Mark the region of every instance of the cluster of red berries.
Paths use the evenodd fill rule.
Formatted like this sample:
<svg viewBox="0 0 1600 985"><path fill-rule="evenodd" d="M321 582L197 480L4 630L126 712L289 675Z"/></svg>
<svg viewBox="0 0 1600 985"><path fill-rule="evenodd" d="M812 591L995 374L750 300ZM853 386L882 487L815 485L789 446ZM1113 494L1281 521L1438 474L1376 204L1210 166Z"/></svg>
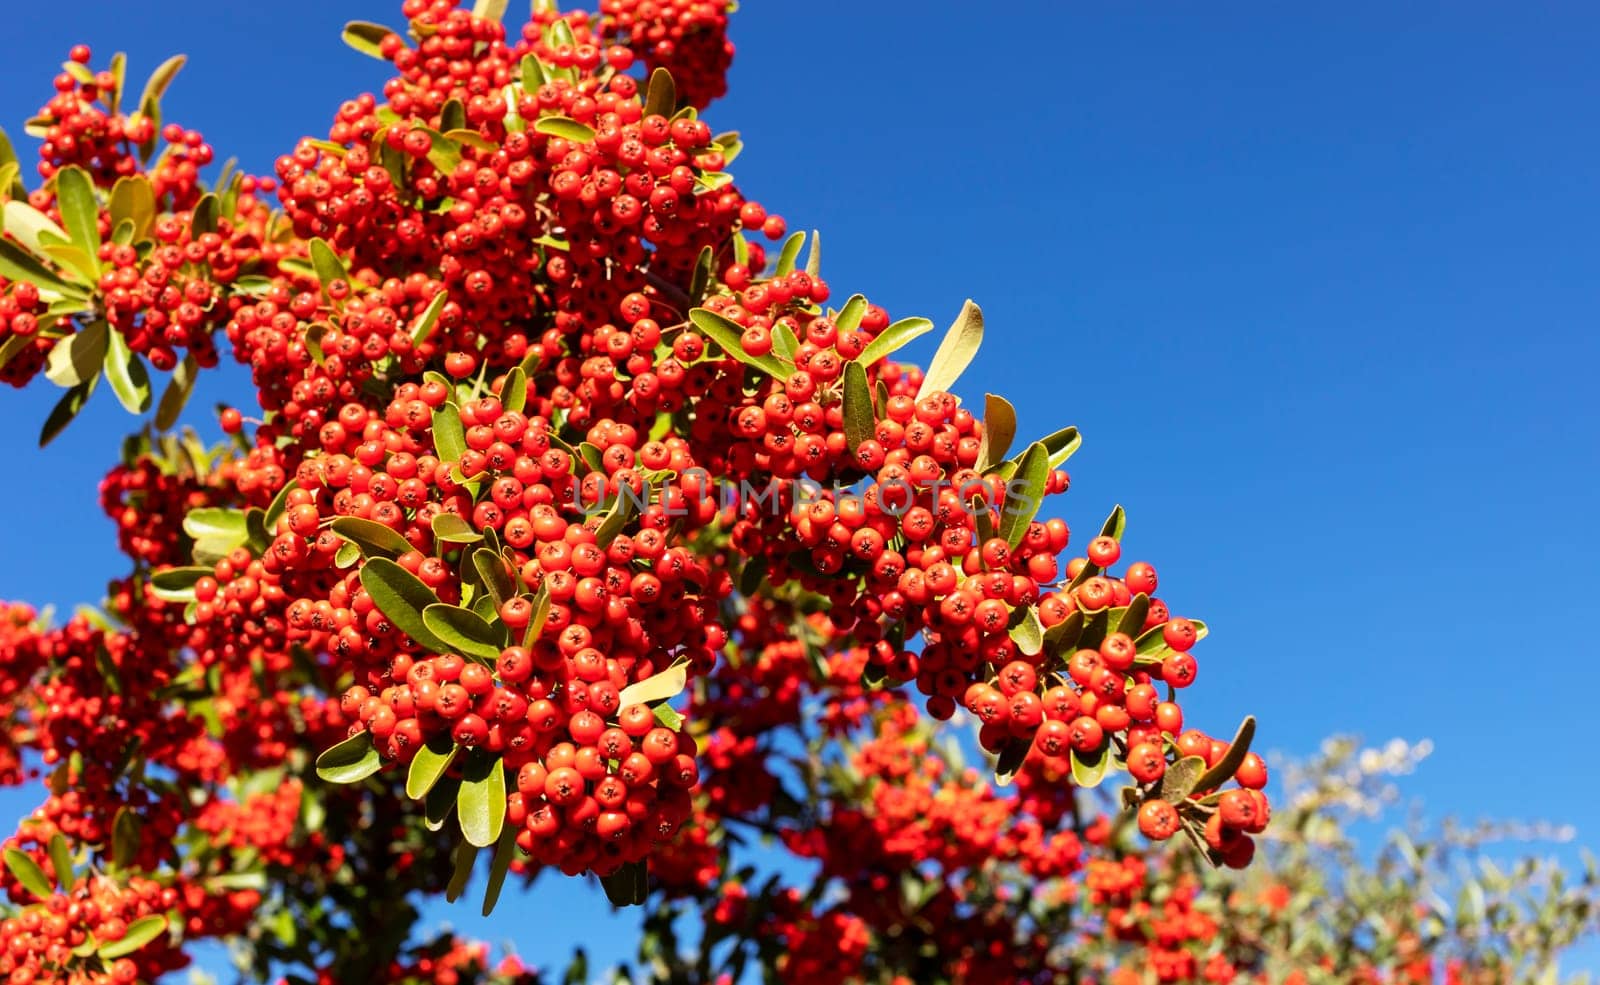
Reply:
<svg viewBox="0 0 1600 985"><path fill-rule="evenodd" d="M122 881L88 875L72 886L56 890L42 902L23 908L18 915L0 921L0 973L10 985L72 981L92 985L126 985L157 980L162 974L187 964L187 958L169 942L164 931L128 955L104 959L93 951L122 941L139 921L158 918L179 904L179 893L152 880L135 876ZM92 940L87 956L76 952ZM28 898L13 890L13 901Z"/></svg>

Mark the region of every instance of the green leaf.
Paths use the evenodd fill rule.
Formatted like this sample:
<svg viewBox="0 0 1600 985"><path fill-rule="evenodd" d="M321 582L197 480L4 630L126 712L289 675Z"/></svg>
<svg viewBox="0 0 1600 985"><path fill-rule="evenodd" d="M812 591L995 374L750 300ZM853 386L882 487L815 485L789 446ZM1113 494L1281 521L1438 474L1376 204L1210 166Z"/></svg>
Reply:
<svg viewBox="0 0 1600 985"><path fill-rule="evenodd" d="M244 511L236 509L213 507L191 509L185 516L182 525L185 532L194 540L207 539L229 541L236 545L244 543L248 536L248 528Z"/></svg>
<svg viewBox="0 0 1600 985"><path fill-rule="evenodd" d="M969 299L947 333L929 364L917 396L918 401L932 393L950 389L975 356L982 341L984 325L981 309Z"/></svg>
<svg viewBox="0 0 1600 985"><path fill-rule="evenodd" d="M1049 479L1048 454L1043 445L1036 442L1024 453L1016 475L1008 481L998 534L1014 549L1020 544L1030 524L1042 505Z"/></svg>
<svg viewBox="0 0 1600 985"><path fill-rule="evenodd" d="M381 557L369 559L362 567L359 576L362 585L378 609L395 627L432 653L444 653L450 648L426 626L423 613L428 607L439 603L438 596L418 578L394 561Z"/></svg>
<svg viewBox="0 0 1600 985"><path fill-rule="evenodd" d="M283 516L287 508L287 500L290 492L299 488L298 480L291 478L276 494L264 512L263 522L268 530L275 530L279 519Z"/></svg>
<svg viewBox="0 0 1600 985"><path fill-rule="evenodd" d="M48 878L43 870L31 856L15 848L6 848L3 854L4 862L18 883L40 900L47 900L52 894L52 888Z"/></svg>
<svg viewBox="0 0 1600 985"><path fill-rule="evenodd" d="M1017 421L1014 406L1003 397L990 393L985 395L984 433L980 445L979 455L975 468L979 473L986 473L1004 458L1015 436Z"/></svg>
<svg viewBox="0 0 1600 985"><path fill-rule="evenodd" d="M520 66L520 78L523 89L529 93L533 93L547 81L543 67L536 57L530 54L523 57Z"/></svg>
<svg viewBox="0 0 1600 985"><path fill-rule="evenodd" d="M432 431L435 450L443 461L458 462L467 449L465 438L465 431L455 404L445 403L432 412Z"/></svg>
<svg viewBox="0 0 1600 985"><path fill-rule="evenodd" d="M1048 628L1044 634L1044 645L1051 654L1061 654L1064 650L1074 647L1082 633L1085 617L1082 609L1074 609L1064 620Z"/></svg>
<svg viewBox="0 0 1600 985"><path fill-rule="evenodd" d="M468 842L464 841L458 844L454 854L452 874L446 888L446 901L453 902L461 897L470 878L479 850Z"/></svg>
<svg viewBox="0 0 1600 985"><path fill-rule="evenodd" d="M476 613L468 609L440 602L427 606L422 612L423 623L434 637L443 641L450 651L492 663L497 660L503 648L500 631Z"/></svg>
<svg viewBox="0 0 1600 985"><path fill-rule="evenodd" d="M486 153L493 153L499 149L498 145L484 137L476 131L462 127L445 130L443 135L446 139L454 142L459 145L469 146Z"/></svg>
<svg viewBox="0 0 1600 985"><path fill-rule="evenodd" d="M507 803L507 792L504 766L501 758L477 757L469 761L457 799L458 818L462 832L469 844L479 847L493 845L500 837L504 826Z"/></svg>
<svg viewBox="0 0 1600 985"><path fill-rule="evenodd" d="M451 741L448 734L441 733L418 749L409 766L405 790L408 797L417 800L424 799L447 770L458 754L461 747Z"/></svg>
<svg viewBox="0 0 1600 985"><path fill-rule="evenodd" d="M1232 778L1248 753L1255 733L1256 723L1253 716L1246 716L1239 728L1234 739L1221 759L1201 776L1196 784L1196 789L1207 790L1216 788Z"/></svg>
<svg viewBox="0 0 1600 985"><path fill-rule="evenodd" d="M601 881L608 899L615 907L641 905L646 901L648 894L648 873L646 861L640 860L625 864L610 875L601 877Z"/></svg>
<svg viewBox="0 0 1600 985"><path fill-rule="evenodd" d="M1160 793L1161 799L1173 804L1180 803L1189 797L1198 787L1198 782L1205 770L1205 759L1199 756L1188 756L1179 759L1168 767L1162 778Z"/></svg>
<svg viewBox="0 0 1600 985"><path fill-rule="evenodd" d="M429 831L441 831L454 809L461 782L458 778L446 775L429 791L424 800L424 811L425 825Z"/></svg>
<svg viewBox="0 0 1600 985"><path fill-rule="evenodd" d="M159 101L186 62L186 56L180 54L173 56L164 62L152 73L145 86L139 102L140 111L159 121L159 112L152 114L149 110L159 106Z"/></svg>
<svg viewBox="0 0 1600 985"><path fill-rule="evenodd" d="M433 535L436 541L463 544L481 542L484 536L475 530L460 516L450 513L441 513L434 516L430 522Z"/></svg>
<svg viewBox="0 0 1600 985"><path fill-rule="evenodd" d="M690 305L698 305L705 296L714 275L714 252L710 246L704 246L697 257L696 263L691 276L691 281L688 293Z"/></svg>
<svg viewBox="0 0 1600 985"><path fill-rule="evenodd" d="M658 67L653 70L648 81L643 108L643 116L658 115L671 118L676 109L677 100L675 83L669 71L664 68Z"/></svg>
<svg viewBox="0 0 1600 985"><path fill-rule="evenodd" d="M381 757L369 733L363 730L324 751L316 760L316 773L322 779L331 783L346 784L359 782L378 772L382 765Z"/></svg>
<svg viewBox="0 0 1600 985"><path fill-rule="evenodd" d="M741 340L743 330L736 323L717 313L704 308L694 308L689 313L689 320L697 329L710 338L730 357L762 371L771 377L780 380L787 376L790 368L773 355L754 356L744 350Z"/></svg>
<svg viewBox="0 0 1600 985"><path fill-rule="evenodd" d="M128 925L126 935L119 940L102 944L97 952L102 960L113 960L137 952L163 934L167 932L168 921L166 916L157 914L139 918Z"/></svg>
<svg viewBox="0 0 1600 985"><path fill-rule="evenodd" d="M130 865L136 856L140 845L142 830L142 819L138 812L128 807L123 807L118 809L114 817L112 839L112 854L113 864L119 868L124 868Z"/></svg>
<svg viewBox="0 0 1600 985"><path fill-rule="evenodd" d="M382 54L381 45L384 39L395 32L391 29L379 24L361 21L351 21L344 26L341 37L348 46L361 53L377 59L387 61Z"/></svg>
<svg viewBox="0 0 1600 985"><path fill-rule="evenodd" d="M814 279L820 278L822 251L819 231L813 230L811 234L811 243L805 270ZM726 154L726 159L730 164L735 154ZM738 134L732 134L737 144Z"/></svg>
<svg viewBox="0 0 1600 985"><path fill-rule="evenodd" d="M31 283L43 291L51 291L76 299L86 299L87 295L83 288L74 284L70 284L55 272L53 262L48 267L39 259L23 250L17 243L10 240L0 240L0 275L8 280Z"/></svg>
<svg viewBox="0 0 1600 985"><path fill-rule="evenodd" d="M500 896L511 864L517 852L515 830L507 828L503 833L496 845L492 861L481 914L486 917L492 913Z"/></svg>
<svg viewBox="0 0 1600 985"><path fill-rule="evenodd" d="M774 277L784 277L794 271L801 250L804 244L805 238L805 232L795 232L788 237L781 249L774 273Z"/></svg>
<svg viewBox="0 0 1600 985"><path fill-rule="evenodd" d="M871 365L889 356L910 342L932 330L934 326L930 320L918 316L897 321L888 326L867 345L857 359L865 365Z"/></svg>
<svg viewBox="0 0 1600 985"><path fill-rule="evenodd" d="M494 603L496 609L517 591L511 575L507 570L505 560L495 551L488 548L479 548L472 553L472 563Z"/></svg>
<svg viewBox="0 0 1600 985"><path fill-rule="evenodd" d="M1112 538L1120 542L1125 534L1126 522L1125 512L1120 505L1116 505L1102 527L1100 535Z"/></svg>
<svg viewBox="0 0 1600 985"><path fill-rule="evenodd" d="M150 380L143 360L130 350L120 332L108 332L110 345L104 363L105 376L118 400L129 413L141 414L150 407L152 392Z"/></svg>
<svg viewBox="0 0 1600 985"><path fill-rule="evenodd" d="M527 373L520 366L512 368L507 374L501 388L501 402L504 412L522 413L526 406L528 387Z"/></svg>
<svg viewBox="0 0 1600 985"><path fill-rule="evenodd" d="M863 442L874 439L877 424L872 392L864 365L856 360L845 363L843 406L843 424L847 445L852 452L858 449Z"/></svg>
<svg viewBox="0 0 1600 985"><path fill-rule="evenodd" d="M357 545L366 557L398 557L415 549L404 537L393 529L375 521L351 516L342 516L334 519L331 524L332 531L342 538Z"/></svg>
<svg viewBox="0 0 1600 985"><path fill-rule="evenodd" d="M1001 786L1008 786L1013 780L1026 758L1030 744L1027 740L1013 739L999 750L995 771L996 782Z"/></svg>
<svg viewBox="0 0 1600 985"><path fill-rule="evenodd" d="M328 289L334 281L344 281L348 283L349 275L343 263L329 244L319 237L311 240L309 246L312 265L323 291L324 297L332 303L333 299Z"/></svg>
<svg viewBox="0 0 1600 985"><path fill-rule="evenodd" d="M192 354L186 354L184 359L174 371L158 405L154 425L160 431L170 430L176 423L192 391L199 369L198 363Z"/></svg>
<svg viewBox="0 0 1600 985"><path fill-rule="evenodd" d="M687 663L676 663L667 669L641 681L629 685L622 690L619 696L618 708L636 704L650 704L671 699L681 693L687 685Z"/></svg>
<svg viewBox="0 0 1600 985"><path fill-rule="evenodd" d="M868 307L867 299L862 294L855 294L850 297L834 319L837 330L841 334L857 331Z"/></svg>
<svg viewBox="0 0 1600 985"><path fill-rule="evenodd" d="M217 232L220 209L220 201L215 194L207 193L197 202L192 211L191 220L191 232L193 237L197 239L207 233Z"/></svg>
<svg viewBox="0 0 1600 985"><path fill-rule="evenodd" d="M603 549L609 547L633 517L637 509L638 500L631 492L619 493L596 532L596 544Z"/></svg>
<svg viewBox="0 0 1600 985"><path fill-rule="evenodd" d="M531 647L538 639L548 619L551 610L552 600L547 586L541 583L534 595L533 604L533 614L525 631L523 643L524 647Z"/></svg>
<svg viewBox="0 0 1600 985"><path fill-rule="evenodd" d="M1112 760L1108 747L1104 747L1097 753L1082 753L1075 749L1070 752L1071 769L1074 785L1081 789L1090 789L1098 786L1105 777Z"/></svg>
<svg viewBox="0 0 1600 985"><path fill-rule="evenodd" d="M587 126L564 116L544 116L534 121L533 128L535 132L564 139L581 144L593 143L596 135L594 130Z"/></svg>
<svg viewBox="0 0 1600 985"><path fill-rule="evenodd" d="M664 703L653 707L652 712L658 724L675 732L680 731L682 727L683 719L670 705Z"/></svg>
<svg viewBox="0 0 1600 985"><path fill-rule="evenodd" d="M110 330L105 319L96 318L90 321L80 330L61 339L51 350L46 359L45 374L50 381L62 387L73 387L92 379L100 372L108 351Z"/></svg>
<svg viewBox="0 0 1600 985"><path fill-rule="evenodd" d="M98 253L101 243L98 222L99 207L95 197L93 182L87 172L76 166L67 166L56 175L57 205L63 217L63 222L72 242L86 253L94 269L99 269Z"/></svg>
<svg viewBox="0 0 1600 985"><path fill-rule="evenodd" d="M75 876L72 855L65 838L58 832L50 838L47 849L56 878L57 885L66 893L75 883Z"/></svg>
<svg viewBox="0 0 1600 985"><path fill-rule="evenodd" d="M195 600L194 586L200 578L214 575L214 568L200 566L169 568L153 574L150 579L152 594L164 601L178 603L191 602Z"/></svg>
<svg viewBox="0 0 1600 985"><path fill-rule="evenodd" d="M447 292L440 290L430 301L419 318L417 324L411 329L411 336L414 343L421 343L430 337L448 300Z"/></svg>
<svg viewBox="0 0 1600 985"><path fill-rule="evenodd" d="M1148 614L1150 601L1149 596L1143 593L1139 593L1131 598L1128 606L1122 608L1120 619L1111 631L1120 632L1135 638L1142 633L1145 620Z"/></svg>
<svg viewBox="0 0 1600 985"><path fill-rule="evenodd" d="M773 351L784 364L792 364L800 345L798 337L794 331L788 324L781 322L775 326L772 333L773 343Z"/></svg>
<svg viewBox="0 0 1600 985"><path fill-rule="evenodd" d="M22 200L10 200L3 205L4 231L35 256L49 264L54 264L54 258L44 249L44 236L53 235L60 241L71 242L65 231L45 214Z"/></svg>
<svg viewBox="0 0 1600 985"><path fill-rule="evenodd" d="M48 416L42 428L38 444L42 447L48 445L77 415L92 394L99 377L95 376L71 388L58 402Z"/></svg>
<svg viewBox="0 0 1600 985"><path fill-rule="evenodd" d="M1014 609L1010 621L1009 636L1016 642L1018 649L1023 655L1032 656L1039 654L1043 649L1044 631L1035 607L1027 604Z"/></svg>

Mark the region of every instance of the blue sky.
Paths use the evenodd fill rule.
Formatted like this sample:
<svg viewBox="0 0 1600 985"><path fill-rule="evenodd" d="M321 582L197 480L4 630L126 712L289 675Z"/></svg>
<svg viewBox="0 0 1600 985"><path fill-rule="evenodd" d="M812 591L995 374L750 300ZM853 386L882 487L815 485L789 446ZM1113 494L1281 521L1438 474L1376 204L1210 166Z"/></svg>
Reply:
<svg viewBox="0 0 1600 985"><path fill-rule="evenodd" d="M1018 406L1023 437L1076 423L1086 437L1063 508L1080 544L1116 501L1130 511L1126 555L1155 562L1170 605L1211 623L1190 718L1221 733L1254 711L1262 746L1300 755L1333 732L1434 739L1438 752L1406 786L1435 812L1572 822L1589 844L1600 844L1600 794L1574 780L1592 744L1584 682L1573 679L1600 591L1600 527L1589 488L1599 479L1596 310L1600 297L1600 139L1591 117L1600 96L1592 10L1576 5L1393 4L1077 5L1022 1L987 19L969 2L751 3L736 16L732 94L709 114L714 128L742 130L747 149L733 169L745 188L799 228L824 229L824 272L840 297L859 289L895 313L950 320L968 295L984 306L990 341L956 389L971 401L1002 391ZM168 100L169 116L202 129L220 151L261 172L303 132L324 130L340 98L381 84L381 65L341 49L337 28L349 16L398 23L398 4L280 0L269 16L240 3L86 1L9 9L10 52L0 63L0 117L16 140L71 42L129 51L135 79L177 49L192 57ZM55 395L5 393L0 455L14 464L0 536L0 595L65 606L95 598L117 566L110 527L95 511L95 485L129 422L107 396L43 454L33 438ZM603 901L545 882L537 897L484 923L455 912L461 926L501 939L535 915L565 933L603 918ZM239 391L237 375L202 391L199 406ZM0 816L28 804L4 795Z"/></svg>

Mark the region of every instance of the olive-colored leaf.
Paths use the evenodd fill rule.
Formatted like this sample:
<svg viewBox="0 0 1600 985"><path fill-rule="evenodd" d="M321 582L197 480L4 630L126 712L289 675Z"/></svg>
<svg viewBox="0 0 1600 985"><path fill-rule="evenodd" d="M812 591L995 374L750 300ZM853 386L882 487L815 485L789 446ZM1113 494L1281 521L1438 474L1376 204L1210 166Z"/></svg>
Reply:
<svg viewBox="0 0 1600 985"><path fill-rule="evenodd" d="M138 812L128 807L121 807L114 817L112 834L113 862L119 868L130 866L137 855L140 846L143 822Z"/></svg>
<svg viewBox="0 0 1600 985"><path fill-rule="evenodd" d="M995 769L996 782L1001 786L1010 785L1026 758L1030 745L1027 740L1013 739L1000 749Z"/></svg>
<svg viewBox="0 0 1600 985"><path fill-rule="evenodd" d="M375 23L359 21L351 21L344 26L341 37L347 45L358 52L380 60L386 60L382 52L382 42L389 36L396 33L388 27Z"/></svg>
<svg viewBox="0 0 1600 985"><path fill-rule="evenodd" d="M523 646L530 647L538 640L551 612L552 599L548 587L541 583L534 595L533 603L533 613L524 633Z"/></svg>
<svg viewBox="0 0 1600 985"><path fill-rule="evenodd" d="M299 488L298 480L291 478L276 494L264 512L263 521L268 530L275 530L279 519L283 516L287 508L287 500L291 492Z"/></svg>
<svg viewBox="0 0 1600 985"><path fill-rule="evenodd" d="M653 70L648 81L643 110L644 116L659 115L670 118L676 110L677 99L675 83L669 71L664 68L658 67Z"/></svg>
<svg viewBox="0 0 1600 985"><path fill-rule="evenodd" d="M500 896L511 864L517 852L515 829L507 828L502 834L496 845L492 860L481 913L485 918L493 912Z"/></svg>
<svg viewBox="0 0 1600 985"><path fill-rule="evenodd" d="M78 414L93 392L98 381L98 374L72 388L59 400L48 416L42 428L39 440L39 446L44 447L64 430Z"/></svg>
<svg viewBox="0 0 1600 985"><path fill-rule="evenodd" d="M142 917L128 924L125 935L119 940L102 944L97 953L101 959L109 961L135 953L168 931L168 921L165 915L156 914Z"/></svg>
<svg viewBox="0 0 1600 985"><path fill-rule="evenodd" d="M984 327L982 312L969 298L930 361L917 395L918 401L934 392L948 391L974 358L982 342Z"/></svg>
<svg viewBox="0 0 1600 985"><path fill-rule="evenodd" d="M72 854L63 835L57 833L50 838L47 849L56 878L57 885L64 891L75 884L75 878Z"/></svg>
<svg viewBox="0 0 1600 985"><path fill-rule="evenodd" d="M1140 593L1133 596L1127 606L1123 608L1117 623L1112 628L1112 632L1119 632L1135 638L1142 633L1145 620L1148 614L1150 602L1148 594Z"/></svg>
<svg viewBox="0 0 1600 985"><path fill-rule="evenodd" d="M506 11L508 4L508 0L475 0L472 11L473 16L495 22L501 21Z"/></svg>
<svg viewBox="0 0 1600 985"><path fill-rule="evenodd" d="M460 747L451 741L448 735L441 733L417 749L408 769L405 791L407 796L416 800L424 799L447 770L460 751Z"/></svg>
<svg viewBox="0 0 1600 985"><path fill-rule="evenodd" d="M157 430L165 431L171 429L176 423L192 391L199 369L198 363L192 354L186 354L183 360L174 371L158 405L154 424Z"/></svg>
<svg viewBox="0 0 1600 985"><path fill-rule="evenodd" d="M200 578L214 575L214 568L199 566L191 566L165 569L152 575L150 579L151 592L156 597L166 602L183 603L195 600L194 586Z"/></svg>
<svg viewBox="0 0 1600 985"><path fill-rule="evenodd" d="M333 532L345 540L357 545L365 557L398 557L415 549L404 537L393 529L378 522L358 517L342 516L334 519L331 525Z"/></svg>
<svg viewBox="0 0 1600 985"><path fill-rule="evenodd" d="M788 237L782 247L774 271L774 277L781 278L786 276L795 270L800 252L803 247L806 236L805 232L795 232Z"/></svg>
<svg viewBox="0 0 1600 985"><path fill-rule="evenodd" d="M814 279L820 278L822 251L819 231L813 230L811 234L811 244L805 269L810 276ZM731 162L733 155L727 155L727 160ZM734 134L735 140L737 140L737 134Z"/></svg>
<svg viewBox="0 0 1600 985"><path fill-rule="evenodd" d="M1040 443L1033 443L1023 455L1016 476L1008 480L998 533L1013 549L1019 545L1030 524L1042 505L1049 480L1048 453Z"/></svg>
<svg viewBox="0 0 1600 985"><path fill-rule="evenodd" d="M602 548L608 548L637 512L640 501L630 490L618 495L595 533L595 543Z"/></svg>
<svg viewBox="0 0 1600 985"><path fill-rule="evenodd" d="M459 412L453 403L445 403L433 411L431 423L435 450L442 461L458 462L467 449L464 429Z"/></svg>
<svg viewBox="0 0 1600 985"><path fill-rule="evenodd" d="M90 321L80 330L61 339L51 350L46 359L45 374L50 381L62 387L73 387L92 379L100 372L108 351L110 330L105 319L96 318Z"/></svg>
<svg viewBox="0 0 1600 985"><path fill-rule="evenodd" d="M483 541L483 535L475 530L461 517L452 513L441 513L435 515L430 522L433 535L436 541L464 544Z"/></svg>
<svg viewBox="0 0 1600 985"><path fill-rule="evenodd" d="M450 649L426 625L422 612L439 602L438 596L418 578L396 562L382 557L369 559L362 567L359 576L362 586L381 613L399 630L431 652L442 653Z"/></svg>
<svg viewBox="0 0 1600 985"><path fill-rule="evenodd" d="M1248 753L1255 733L1256 723L1253 716L1247 716L1242 722L1234 738L1220 760L1206 771L1196 783L1196 789L1207 790L1218 787L1233 777Z"/></svg>
<svg viewBox="0 0 1600 985"><path fill-rule="evenodd" d="M1186 756L1168 766L1162 778L1160 793L1161 798L1173 804L1180 803L1189 797L1197 788L1197 782L1205 771L1205 760L1198 756Z"/></svg>
<svg viewBox="0 0 1600 985"><path fill-rule="evenodd" d="M504 413L522 413L526 406L528 387L527 373L520 366L512 368L507 374L501 388L500 397Z"/></svg>
<svg viewBox="0 0 1600 985"><path fill-rule="evenodd" d="M57 206L63 218L63 224L73 244L85 252L97 271L99 262L97 256L101 243L98 223L99 207L95 197L92 179L83 169L74 165L62 169L56 176Z"/></svg>
<svg viewBox="0 0 1600 985"><path fill-rule="evenodd" d="M79 285L69 283L56 273L52 266L47 267L41 260L22 249L17 242L7 239L0 241L0 276L10 281L31 283L42 290L51 291L76 299L87 299L87 294Z"/></svg>
<svg viewBox="0 0 1600 985"><path fill-rule="evenodd" d="M1033 656L1042 652L1044 641L1044 631L1035 606L1023 605L1014 610L1009 625L1009 635L1017 645L1018 651L1027 656Z"/></svg>
<svg viewBox="0 0 1600 985"><path fill-rule="evenodd" d="M341 784L355 783L370 777L381 769L382 763L381 757L368 731L361 731L321 753L316 760L316 774L325 781Z"/></svg>
<svg viewBox="0 0 1600 985"><path fill-rule="evenodd" d="M446 888L446 900L453 903L462 896L476 863L478 848L466 840L458 844L453 857L453 871Z"/></svg>
<svg viewBox="0 0 1600 985"><path fill-rule="evenodd" d="M782 379L788 375L790 368L779 359L771 354L756 356L745 351L741 339L743 331L737 324L717 313L704 308L694 308L689 313L689 321L700 331L715 342L728 356L764 372L775 379Z"/></svg>
<svg viewBox="0 0 1600 985"><path fill-rule="evenodd" d="M430 337L448 300L447 292L441 290L431 299L411 331L411 336L414 343L422 343Z"/></svg>
<svg viewBox="0 0 1600 985"><path fill-rule="evenodd" d="M860 294L855 294L850 297L835 317L836 328L840 334L857 331L868 308L867 298Z"/></svg>
<svg viewBox="0 0 1600 985"><path fill-rule="evenodd" d="M151 113L151 109L159 106L159 101L186 62L186 56L180 54L173 56L164 62L152 73L143 90L139 103L140 112L158 119L160 115Z"/></svg>
<svg viewBox="0 0 1600 985"><path fill-rule="evenodd" d="M67 233L44 213L22 200L10 200L3 205L4 231L35 256L49 264L55 260L45 249L45 236L54 236L58 242L71 242Z"/></svg>
<svg viewBox="0 0 1600 985"><path fill-rule="evenodd" d="M6 848L3 855L6 865L18 883L40 900L48 899L52 894L52 888L48 878L43 870L31 856L16 848Z"/></svg>
<svg viewBox="0 0 1600 985"><path fill-rule="evenodd" d="M472 610L443 603L428 605L422 612L423 623L434 637L443 641L450 651L492 663L497 660L503 648L500 631Z"/></svg>
<svg viewBox="0 0 1600 985"><path fill-rule="evenodd" d="M1081 789L1090 789L1098 786L1104 778L1111 764L1112 757L1107 746L1096 753L1083 753L1073 748L1070 754L1071 769L1074 785Z"/></svg>
<svg viewBox="0 0 1600 985"><path fill-rule="evenodd" d="M843 423L847 446L853 451L859 448L862 443L874 437L877 424L872 392L864 365L856 360L845 363L843 405Z"/></svg>
<svg viewBox="0 0 1600 985"><path fill-rule="evenodd" d="M975 469L981 473L986 473L1004 458L1016 434L1017 420L1014 406L1003 397L991 393L985 395L984 432Z"/></svg>
<svg viewBox="0 0 1600 985"><path fill-rule="evenodd" d="M910 342L932 330L934 326L930 320L918 316L897 321L889 325L868 344L857 359L865 365L870 365L889 356Z"/></svg>
<svg viewBox="0 0 1600 985"><path fill-rule="evenodd" d="M585 144L592 143L596 135L593 129L572 119L561 116L544 116L534 121L533 128L535 132L565 139L576 143Z"/></svg>
<svg viewBox="0 0 1600 985"><path fill-rule="evenodd" d="M687 684L687 663L678 663L644 680L628 685L619 695L619 708L634 704L650 704L671 699L682 692Z"/></svg>
<svg viewBox="0 0 1600 985"><path fill-rule="evenodd" d="M473 757L467 764L457 799L458 820L463 834L469 844L479 847L493 845L500 837L504 826L507 803L507 789L503 761L498 757Z"/></svg>
<svg viewBox="0 0 1600 985"><path fill-rule="evenodd" d="M446 775L437 782L424 798L424 818L427 829L431 831L441 831L450 815L454 811L460 784L459 778Z"/></svg>
<svg viewBox="0 0 1600 985"><path fill-rule="evenodd" d="M141 414L150 407L152 392L149 376L142 358L130 350L120 332L112 331L108 333L110 345L105 357L104 368L105 376L118 400L129 413Z"/></svg>
<svg viewBox="0 0 1600 985"><path fill-rule="evenodd" d="M487 548L479 548L472 553L472 563L496 609L515 593L515 584L503 558L494 550Z"/></svg>
<svg viewBox="0 0 1600 985"><path fill-rule="evenodd" d="M331 302L333 300L329 288L334 281L348 281L348 272L340 258L326 241L318 237L310 241L309 248L312 266L322 287L324 296Z"/></svg>
<svg viewBox="0 0 1600 985"><path fill-rule="evenodd" d="M609 902L616 907L641 905L646 901L648 894L648 874L646 861L641 860L623 864L612 874L600 878Z"/></svg>
<svg viewBox="0 0 1600 985"><path fill-rule="evenodd" d="M197 239L204 234L217 232L220 213L220 201L217 195L207 192L195 205L191 214L191 235Z"/></svg>

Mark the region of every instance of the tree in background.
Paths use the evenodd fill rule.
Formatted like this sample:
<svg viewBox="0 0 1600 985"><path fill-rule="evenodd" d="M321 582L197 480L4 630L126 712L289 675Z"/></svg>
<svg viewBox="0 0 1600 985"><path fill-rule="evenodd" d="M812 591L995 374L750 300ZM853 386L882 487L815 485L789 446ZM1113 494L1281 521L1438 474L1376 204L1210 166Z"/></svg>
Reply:
<svg viewBox="0 0 1600 985"><path fill-rule="evenodd" d="M712 2L608 0L592 15L542 3L508 32L503 3L406 0L404 33L358 21L345 30L350 45L395 67L385 91L343 101L325 138L305 138L264 177L221 168L201 135L162 118L161 99L183 62L168 60L133 99L124 62L75 47L27 134L40 139L34 189L9 141L0 141L0 378L65 388L40 437L49 442L102 386L134 415L155 411L100 487L130 566L103 603L59 624L17 603L0 619L0 782L39 784L42 802L5 844L0 969L9 981L134 982L186 966L196 942L229 942L251 979L330 982L533 982L537 975L454 938L413 940L421 900L460 897L480 868L486 912L509 880L597 876L616 905L644 905L644 974L668 981L738 980L747 966L782 981L1225 981L1291 964L1309 981L1457 958L1470 974L1492 974L1498 944L1555 948L1589 918L1587 896L1562 897L1555 936L1484 894L1483 919L1440 938L1425 912L1369 931L1328 910L1324 935L1285 935L1281 917L1335 898L1286 874L1261 893L1236 897L1210 868L1248 866L1268 825L1267 776L1248 718L1229 741L1186 725L1178 693L1194 681L1204 624L1169 611L1149 563L1122 564L1122 510L1063 565L1067 525L1038 517L1045 497L1065 492L1078 432L1066 427L1009 454L1019 425L1008 402L990 394L979 416L949 393L983 338L982 313L969 302L924 371L892 357L933 323L890 316L857 293L832 308L819 246L733 185L738 134L714 134L698 113L725 89L727 9ZM174 430L197 375L230 357L251 369L256 407L222 410L220 447ZM992 761L969 767L949 720L961 716ZM1108 814L1081 795L1113 773L1125 777ZM757 877L785 854L804 861L808 879ZM1181 834L1187 855L1147 849ZM157 401L150 369L170 375Z"/></svg>

